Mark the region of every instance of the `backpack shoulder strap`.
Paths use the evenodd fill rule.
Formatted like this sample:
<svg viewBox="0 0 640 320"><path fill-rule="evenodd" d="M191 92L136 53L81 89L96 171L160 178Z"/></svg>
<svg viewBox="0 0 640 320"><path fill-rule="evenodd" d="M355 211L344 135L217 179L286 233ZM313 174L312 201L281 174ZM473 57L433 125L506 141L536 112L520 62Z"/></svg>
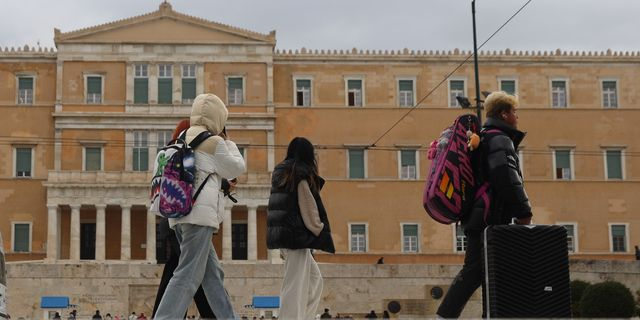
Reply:
<svg viewBox="0 0 640 320"><path fill-rule="evenodd" d="M204 131L199 134L189 143L189 147L193 149L194 149L203 142L210 137L214 135L210 132L208 131Z"/></svg>

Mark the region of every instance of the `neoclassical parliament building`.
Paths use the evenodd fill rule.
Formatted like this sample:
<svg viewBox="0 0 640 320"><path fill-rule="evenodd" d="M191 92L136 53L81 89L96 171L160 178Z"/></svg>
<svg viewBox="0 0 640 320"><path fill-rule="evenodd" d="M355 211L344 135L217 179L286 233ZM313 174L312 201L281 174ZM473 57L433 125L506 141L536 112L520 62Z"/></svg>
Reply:
<svg viewBox="0 0 640 320"><path fill-rule="evenodd" d="M374 264L380 257L392 264L453 264L462 262L466 241L459 228L433 222L422 208L422 191L429 164L424 150L456 116L468 112L457 103L456 96L475 97L473 64L467 63L445 81L447 74L467 58L469 51L365 50L284 50L276 47L276 32L259 33L179 13L165 2L154 12L73 31L54 30L55 48L0 48L0 225L7 261L125 261L154 263L165 258L163 243L157 240L158 217L148 212L151 170L157 150L167 143L177 122L188 117L194 97L201 93L214 93L224 100L230 112L226 129L245 157L247 171L239 180L235 203L227 200L222 228L212 241L221 260L273 264L280 256L266 248L266 213L272 168L284 158L288 142L295 136L306 136L316 145L320 174L328 180L322 193L334 235L336 255L317 253L319 262ZM520 96L520 128L528 133L519 153L536 224L559 224L567 227L570 259L634 259L634 247L640 243L640 143L640 52L567 52L560 50L550 52L530 51L480 52L480 86L483 91L503 90ZM396 121L407 115L389 132Z"/></svg>

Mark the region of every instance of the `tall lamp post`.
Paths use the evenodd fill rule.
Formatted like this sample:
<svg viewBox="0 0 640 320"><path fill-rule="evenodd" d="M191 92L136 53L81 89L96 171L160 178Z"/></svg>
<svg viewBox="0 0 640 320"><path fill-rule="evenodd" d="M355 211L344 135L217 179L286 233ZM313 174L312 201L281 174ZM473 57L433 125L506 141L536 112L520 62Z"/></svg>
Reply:
<svg viewBox="0 0 640 320"><path fill-rule="evenodd" d="M475 74L476 96L476 108L477 116L481 124L482 124L481 106L480 93L479 77L478 66L477 40L476 30L475 9L475 0L472 0L472 12L473 32L474 54L474 64Z"/></svg>

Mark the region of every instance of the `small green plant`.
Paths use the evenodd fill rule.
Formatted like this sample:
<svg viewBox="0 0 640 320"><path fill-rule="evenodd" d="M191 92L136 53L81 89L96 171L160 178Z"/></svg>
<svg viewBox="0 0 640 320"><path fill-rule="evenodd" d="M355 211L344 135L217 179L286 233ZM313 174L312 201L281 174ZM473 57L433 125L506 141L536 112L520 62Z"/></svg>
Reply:
<svg viewBox="0 0 640 320"><path fill-rule="evenodd" d="M584 281L578 280L574 280L570 282L571 296L571 308L572 314L574 318L581 317L580 308L580 301L583 295L584 291L591 284Z"/></svg>
<svg viewBox="0 0 640 320"><path fill-rule="evenodd" d="M584 290L580 303L580 316L584 317L599 318L629 318L635 315L636 309L634 298L630 290L621 283L613 281L608 281L591 285Z"/></svg>

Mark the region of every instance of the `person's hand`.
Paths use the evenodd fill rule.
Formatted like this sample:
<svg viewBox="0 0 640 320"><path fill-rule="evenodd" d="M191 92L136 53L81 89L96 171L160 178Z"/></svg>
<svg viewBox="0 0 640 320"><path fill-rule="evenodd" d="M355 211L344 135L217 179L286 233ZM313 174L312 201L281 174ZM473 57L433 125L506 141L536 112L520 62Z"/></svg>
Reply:
<svg viewBox="0 0 640 320"><path fill-rule="evenodd" d="M229 192L231 192L235 191L237 184L237 179L235 178L233 179L228 180L230 186L229 188Z"/></svg>
<svg viewBox="0 0 640 320"><path fill-rule="evenodd" d="M516 224L521 225L527 225L531 224L531 217L526 217L528 218L524 218L516 219Z"/></svg>

